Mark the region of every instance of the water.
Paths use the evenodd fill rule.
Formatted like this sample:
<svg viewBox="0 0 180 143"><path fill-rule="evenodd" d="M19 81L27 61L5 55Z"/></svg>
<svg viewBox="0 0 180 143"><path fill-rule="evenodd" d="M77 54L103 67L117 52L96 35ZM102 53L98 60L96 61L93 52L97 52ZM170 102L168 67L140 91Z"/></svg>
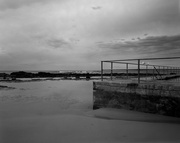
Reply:
<svg viewBox="0 0 180 143"><path fill-rule="evenodd" d="M93 104L93 81L77 80L79 81L73 80L59 80L55 81L47 80L48 81L25 82L15 83L1 82L0 85L8 86L11 87L15 87L15 89L0 89L0 118L12 118L28 116L44 116L62 114L84 114L87 112L92 110ZM172 84L180 86L180 82L175 79L171 81L166 81L167 84Z"/></svg>
<svg viewBox="0 0 180 143"><path fill-rule="evenodd" d="M4 85L12 87L15 87L15 89L8 90L2 89L4 90L0 90L0 117L2 118L27 116L40 115L59 114L64 113L68 113L72 112L73 114L78 113L83 113L87 111L92 110L93 98L93 85L92 81L86 81L60 80L58 81L45 81L33 82L11 83L1 82L0 85Z"/></svg>

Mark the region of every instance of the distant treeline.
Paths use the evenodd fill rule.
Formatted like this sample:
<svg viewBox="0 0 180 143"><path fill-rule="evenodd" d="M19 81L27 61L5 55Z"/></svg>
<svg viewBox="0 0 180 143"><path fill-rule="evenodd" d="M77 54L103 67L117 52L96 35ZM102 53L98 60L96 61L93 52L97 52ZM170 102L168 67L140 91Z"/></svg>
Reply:
<svg viewBox="0 0 180 143"><path fill-rule="evenodd" d="M56 77L72 77L79 78L81 77L90 78L94 76L101 76L101 74L99 73L68 73L70 72L64 73L58 73L42 72L34 73L22 71L17 71L19 72L13 72L9 74L5 73L0 73L0 77L8 78L6 77L15 78L44 78L53 77L51 78ZM127 73L113 73L113 76L127 76ZM151 76L154 74L150 73L146 74L147 73L142 73L139 75L144 76ZM128 76L136 76L139 74L135 73L128 73ZM111 76L111 73L104 73L103 76Z"/></svg>

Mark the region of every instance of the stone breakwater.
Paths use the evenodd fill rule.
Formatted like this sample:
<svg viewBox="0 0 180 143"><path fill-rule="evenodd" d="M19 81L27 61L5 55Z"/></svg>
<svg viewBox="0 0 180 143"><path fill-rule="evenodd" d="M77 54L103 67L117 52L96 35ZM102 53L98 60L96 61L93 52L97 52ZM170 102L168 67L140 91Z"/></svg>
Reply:
<svg viewBox="0 0 180 143"><path fill-rule="evenodd" d="M120 108L139 111L150 113L165 115L177 117L180 117L180 86L176 86L169 84L163 84L157 83L159 84L151 83L138 84L136 83L122 83L107 81L100 81L98 82L93 82L93 109L96 109L104 107L116 108Z"/></svg>

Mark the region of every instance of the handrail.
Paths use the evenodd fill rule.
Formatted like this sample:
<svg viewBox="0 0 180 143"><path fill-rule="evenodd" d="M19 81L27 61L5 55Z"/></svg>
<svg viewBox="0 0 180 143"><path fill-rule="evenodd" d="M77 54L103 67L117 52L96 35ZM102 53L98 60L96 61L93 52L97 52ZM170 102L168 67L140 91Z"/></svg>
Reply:
<svg viewBox="0 0 180 143"><path fill-rule="evenodd" d="M104 62L113 61L111 62L118 61L129 61L142 60L155 60L168 59L180 59L180 57L164 57L162 58L148 58L134 59L126 59L116 60L112 60L102 61Z"/></svg>
<svg viewBox="0 0 180 143"><path fill-rule="evenodd" d="M126 64L126 69L127 79L128 77L128 73L129 75L128 69L129 71L129 65L137 65L138 84L139 83L140 83L141 70L141 66L146 66L146 77L147 75L148 67L153 67L161 78L162 80L161 71L161 70L159 71L155 68L158 67L160 68L163 67L162 72L163 70L163 74L167 74L174 73L172 72L179 73L180 75L180 67L169 66L163 65L158 65L142 63L140 62L146 60L152 61L150 60L165 60L180 59L180 57L162 57L160 58L149 58L133 59L129 59L113 60L107 60L101 61L101 80L103 80L104 69L103 66L104 63L110 63L111 65L111 70L110 68L111 74L110 72L111 80L114 78L112 78L113 74L113 64ZM153 71L153 77L157 75L156 74L155 75ZM135 61L135 63L131 62L128 61ZM126 62L127 61L129 62Z"/></svg>

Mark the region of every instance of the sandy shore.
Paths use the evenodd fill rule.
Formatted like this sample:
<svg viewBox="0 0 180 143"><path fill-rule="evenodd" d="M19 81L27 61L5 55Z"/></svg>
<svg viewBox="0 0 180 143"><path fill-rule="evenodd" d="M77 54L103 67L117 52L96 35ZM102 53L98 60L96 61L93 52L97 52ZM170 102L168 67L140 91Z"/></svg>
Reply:
<svg viewBox="0 0 180 143"><path fill-rule="evenodd" d="M180 142L180 138L179 134L180 130L180 126L179 119L175 118L168 117L162 116L155 116L150 114L140 113L133 112L125 110L103 109L98 110L85 112L85 114L73 114L70 112L65 112L60 115L39 115L29 116L1 119L0 124L0 142L5 143L58 143L62 142L75 143L96 143L94 142L101 143L134 142L173 142Z"/></svg>
<svg viewBox="0 0 180 143"><path fill-rule="evenodd" d="M92 83L84 81L45 81L47 82L9 83L3 84L16 88L12 90L0 90L0 143L123 143L138 142L169 143L180 143L180 119L176 118L157 115L125 110L119 109L107 109L92 110Z"/></svg>

